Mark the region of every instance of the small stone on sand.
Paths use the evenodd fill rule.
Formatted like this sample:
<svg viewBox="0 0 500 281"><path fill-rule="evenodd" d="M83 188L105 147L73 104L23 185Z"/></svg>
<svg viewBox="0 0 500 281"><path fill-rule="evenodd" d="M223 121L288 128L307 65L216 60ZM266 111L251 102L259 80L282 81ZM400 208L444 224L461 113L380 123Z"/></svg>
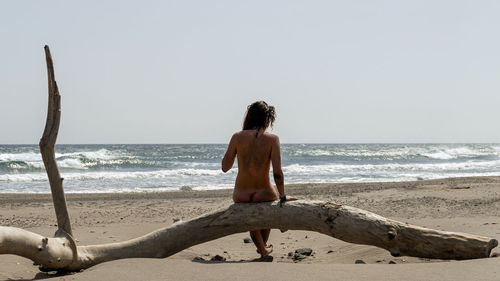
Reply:
<svg viewBox="0 0 500 281"><path fill-rule="evenodd" d="M301 254L295 253L293 257L293 258L294 261L298 261L302 260L306 258L306 256Z"/></svg>
<svg viewBox="0 0 500 281"><path fill-rule="evenodd" d="M312 254L313 250L310 248L301 248L294 251L296 252L294 253L303 255L307 256L309 256Z"/></svg>
<svg viewBox="0 0 500 281"><path fill-rule="evenodd" d="M192 261L197 262L204 262L205 260L205 259L199 256L197 256L193 258Z"/></svg>
<svg viewBox="0 0 500 281"><path fill-rule="evenodd" d="M226 261L226 258L223 257L219 255L216 255L212 257L211 260L212 261L216 261L220 262L222 261Z"/></svg>

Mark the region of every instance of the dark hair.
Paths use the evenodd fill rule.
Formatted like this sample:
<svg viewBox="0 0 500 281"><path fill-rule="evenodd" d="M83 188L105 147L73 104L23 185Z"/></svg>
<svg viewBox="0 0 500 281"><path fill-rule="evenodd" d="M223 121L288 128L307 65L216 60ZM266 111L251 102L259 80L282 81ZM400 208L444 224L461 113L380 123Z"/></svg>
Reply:
<svg viewBox="0 0 500 281"><path fill-rule="evenodd" d="M268 125L272 127L274 122L276 118L276 115L274 106L269 106L266 102L262 101L257 101L248 106L245 116L243 124L243 130L257 129L256 137L258 135L258 131L263 128L267 128ZM268 118L269 122L266 127L266 117Z"/></svg>

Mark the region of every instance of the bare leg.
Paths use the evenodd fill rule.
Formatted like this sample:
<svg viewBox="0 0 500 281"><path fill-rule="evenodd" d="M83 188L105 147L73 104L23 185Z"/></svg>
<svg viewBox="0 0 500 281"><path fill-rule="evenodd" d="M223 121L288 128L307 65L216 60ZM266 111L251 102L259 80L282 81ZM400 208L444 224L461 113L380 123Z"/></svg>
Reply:
<svg viewBox="0 0 500 281"><path fill-rule="evenodd" d="M271 230L269 229L261 229L261 233L263 238L264 244L268 245L267 244L267 242L269 238Z"/></svg>
<svg viewBox="0 0 500 281"><path fill-rule="evenodd" d="M258 231L260 231L263 238L264 244L267 245L267 242L269 238L271 229L262 229ZM257 242L254 233L257 231L250 231L250 236L254 244L257 245Z"/></svg>
<svg viewBox="0 0 500 281"><path fill-rule="evenodd" d="M270 229L260 229L262 230L250 231L250 236L253 242L257 248L262 257L268 256L272 252L273 248L272 245L267 246L267 242L269 238L270 234ZM251 194L250 198L250 202L262 202L273 201L277 199L277 196L274 190L264 190Z"/></svg>
<svg viewBox="0 0 500 281"><path fill-rule="evenodd" d="M252 241L255 245L257 248L257 243L254 233L256 231L250 231L249 234L250 232L250 236Z"/></svg>
<svg viewBox="0 0 500 281"><path fill-rule="evenodd" d="M272 251L273 250L272 246L267 247L263 239L261 230L256 230L258 231L251 231L250 234L258 250L262 257L268 256Z"/></svg>

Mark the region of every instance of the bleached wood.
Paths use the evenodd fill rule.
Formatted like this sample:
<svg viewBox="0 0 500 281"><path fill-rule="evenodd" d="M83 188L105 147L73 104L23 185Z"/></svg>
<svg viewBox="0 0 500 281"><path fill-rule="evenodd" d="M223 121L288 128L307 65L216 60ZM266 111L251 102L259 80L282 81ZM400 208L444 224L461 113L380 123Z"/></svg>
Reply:
<svg viewBox="0 0 500 281"><path fill-rule="evenodd" d="M72 248L72 241L64 236L52 238L45 237L19 228L0 226L0 254L12 254L21 256L29 259L33 261L35 265L40 265L41 270L59 269L66 268L76 260L76 247Z"/></svg>
<svg viewBox="0 0 500 281"><path fill-rule="evenodd" d="M63 185L63 178L61 178L55 155L55 145L59 128L61 113L61 100L57 84L55 78L53 63L49 48L47 45L44 47L46 58L48 81L48 104L47 117L44 131L39 143L41 153L44 164L49 180L59 231L59 233L63 231L72 236L72 231L68 212L66 202Z"/></svg>
<svg viewBox="0 0 500 281"><path fill-rule="evenodd" d="M79 270L107 261L128 258L165 258L189 247L236 233L265 228L316 231L350 243L372 245L385 249L395 256L410 256L441 259L471 259L488 257L492 249L498 245L497 239L462 233L440 231L416 226L391 220L361 209L324 202L300 200L286 203L282 209L277 203L239 203L209 214L184 222L180 222L137 238L118 243L77 247L77 258L63 268L70 270ZM32 253L40 237L36 237L29 246ZM45 268L55 264L42 263ZM58 256L54 253L50 259L54 259ZM67 254L67 249L61 249L62 252ZM4 253L0 246L0 253Z"/></svg>

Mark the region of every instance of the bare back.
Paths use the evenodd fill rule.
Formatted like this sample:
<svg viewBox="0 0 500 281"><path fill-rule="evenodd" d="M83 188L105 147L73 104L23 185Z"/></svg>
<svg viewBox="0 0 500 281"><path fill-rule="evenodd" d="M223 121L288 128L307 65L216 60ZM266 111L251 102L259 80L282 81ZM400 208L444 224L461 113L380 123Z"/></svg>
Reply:
<svg viewBox="0 0 500 281"><path fill-rule="evenodd" d="M257 129L245 130L235 133L232 138L225 156L223 160L223 171L226 164L227 171L231 167L236 155L238 162L238 173L235 184L233 198L235 202L249 202L272 201L277 199L277 195L270 181L269 174L271 163L272 162L274 170L276 161L272 161L273 155L277 152L279 157L279 140L276 135L260 130L256 138ZM281 164L279 158L279 169L281 170Z"/></svg>
<svg viewBox="0 0 500 281"><path fill-rule="evenodd" d="M236 180L235 187L236 188L247 190L255 190L272 188L269 177L270 163L272 144L272 139L269 133L261 133L255 138L256 130L245 130L238 133L237 149L238 173Z"/></svg>

